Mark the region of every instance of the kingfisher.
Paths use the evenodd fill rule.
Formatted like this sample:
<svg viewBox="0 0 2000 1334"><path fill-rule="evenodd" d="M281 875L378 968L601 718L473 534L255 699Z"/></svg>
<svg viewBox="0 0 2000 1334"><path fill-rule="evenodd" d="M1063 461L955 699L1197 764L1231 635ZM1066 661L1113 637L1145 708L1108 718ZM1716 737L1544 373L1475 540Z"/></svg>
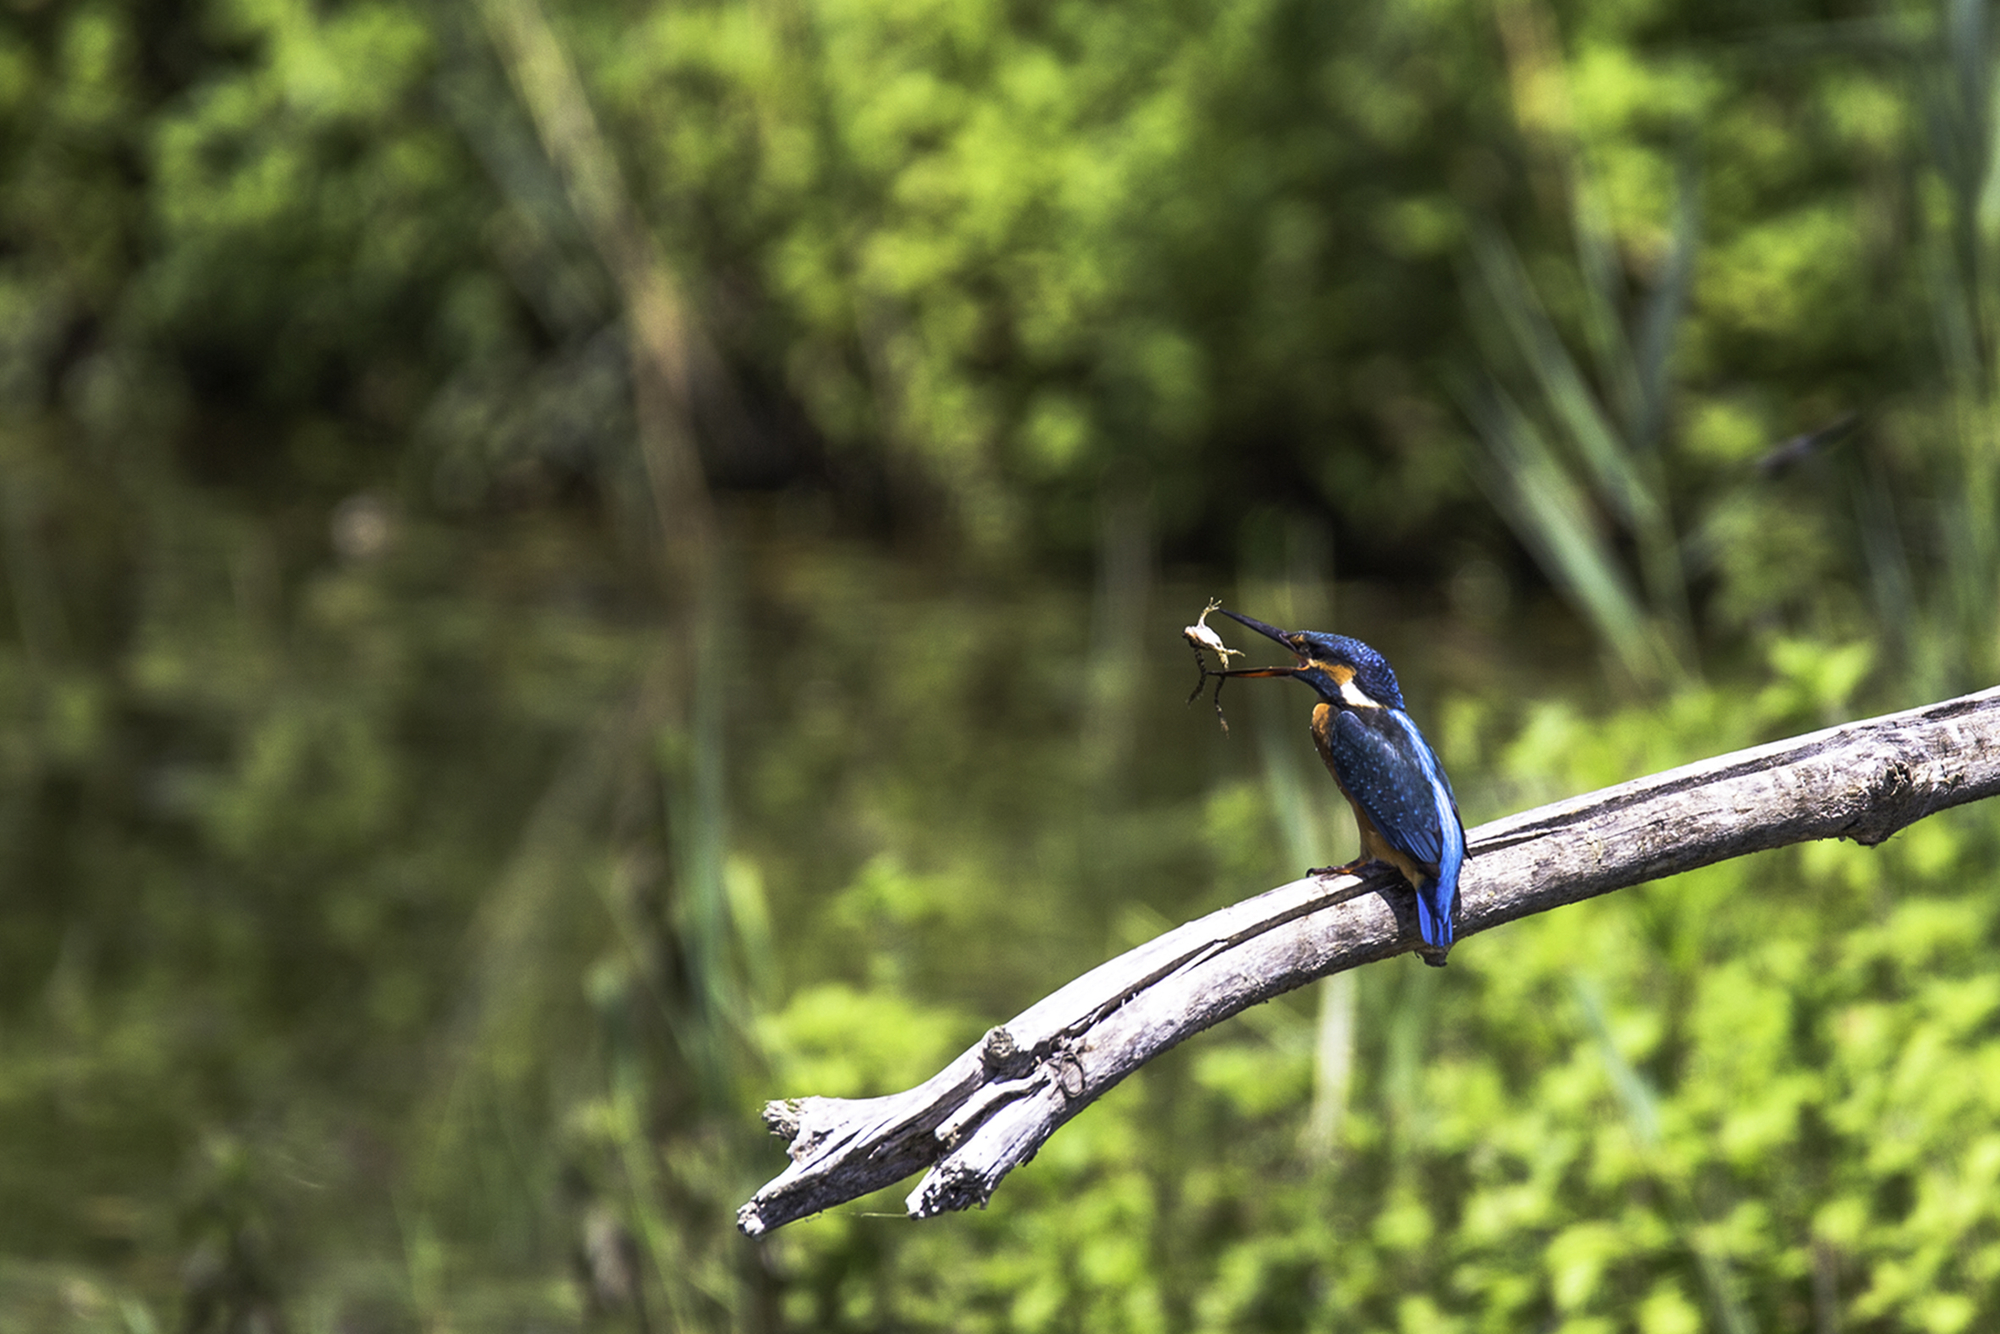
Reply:
<svg viewBox="0 0 2000 1334"><path fill-rule="evenodd" d="M1228 677L1293 677L1311 686L1320 696L1312 711L1311 732L1320 756L1352 808L1359 831L1360 856L1344 866L1312 869L1315 876L1352 873L1373 860L1396 868L1415 891L1419 929L1425 947L1418 952L1427 964L1442 966L1454 939L1453 918L1465 848L1464 830L1450 783L1436 754L1407 712L1394 672L1380 653L1354 638L1323 632L1289 632L1219 607L1220 613L1280 643L1298 658L1295 666L1227 670L1210 674Z"/></svg>

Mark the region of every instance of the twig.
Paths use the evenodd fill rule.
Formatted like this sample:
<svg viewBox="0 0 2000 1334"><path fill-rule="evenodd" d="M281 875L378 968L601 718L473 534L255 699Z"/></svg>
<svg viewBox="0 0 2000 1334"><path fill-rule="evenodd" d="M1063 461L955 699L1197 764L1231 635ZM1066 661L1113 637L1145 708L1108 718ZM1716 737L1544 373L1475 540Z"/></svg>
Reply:
<svg viewBox="0 0 2000 1334"><path fill-rule="evenodd" d="M1224 1018L1323 976L1412 949L1419 941L1413 900L1395 873L1372 868L1372 875L1296 881L1181 926L1087 973L996 1029L922 1086L899 1094L859 1101L816 1097L769 1104L764 1119L791 1142L792 1164L739 1211L738 1226L751 1237L930 1169L905 1203L913 1218L983 1204L1008 1172L1030 1159L1054 1130L1145 1062ZM1471 832L1457 925L1461 939L1534 913L1744 854L1815 839L1843 837L1871 846L1929 813L2000 793L2000 688L1711 759L1489 823Z"/></svg>

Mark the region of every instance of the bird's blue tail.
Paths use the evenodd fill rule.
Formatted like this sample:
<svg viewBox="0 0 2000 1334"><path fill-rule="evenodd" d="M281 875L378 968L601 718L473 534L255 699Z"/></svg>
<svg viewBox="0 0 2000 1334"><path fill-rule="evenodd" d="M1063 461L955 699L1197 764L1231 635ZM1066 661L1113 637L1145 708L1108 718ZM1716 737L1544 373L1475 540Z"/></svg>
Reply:
<svg viewBox="0 0 2000 1334"><path fill-rule="evenodd" d="M1417 894L1417 905L1420 933L1426 945L1447 950L1453 943L1454 933L1450 902L1452 890L1447 890L1442 881L1427 883Z"/></svg>
<svg viewBox="0 0 2000 1334"><path fill-rule="evenodd" d="M1454 911L1458 890L1458 880L1464 854L1462 834L1452 838L1457 829L1448 829L1444 851L1437 877L1419 887L1416 894L1420 934L1427 945L1442 951L1450 948L1455 938Z"/></svg>

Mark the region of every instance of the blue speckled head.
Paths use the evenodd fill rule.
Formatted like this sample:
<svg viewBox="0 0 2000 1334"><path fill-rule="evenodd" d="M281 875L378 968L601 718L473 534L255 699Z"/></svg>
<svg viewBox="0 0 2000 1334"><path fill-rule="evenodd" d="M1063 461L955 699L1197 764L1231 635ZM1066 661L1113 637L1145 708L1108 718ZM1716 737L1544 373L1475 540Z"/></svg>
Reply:
<svg viewBox="0 0 2000 1334"><path fill-rule="evenodd" d="M1217 608L1224 614L1280 643L1296 655L1299 664L1291 668L1242 670L1228 675L1289 675L1308 683L1329 703L1357 706L1378 705L1401 710L1406 707L1393 671L1382 655L1364 643L1350 637L1324 632L1288 632L1236 613Z"/></svg>
<svg viewBox="0 0 2000 1334"><path fill-rule="evenodd" d="M1329 698L1341 694L1341 668L1350 668L1353 674L1347 678L1367 698L1386 706L1401 710L1406 707L1392 668L1381 654L1366 644L1350 637L1324 632L1296 632L1287 643L1301 659L1300 677Z"/></svg>

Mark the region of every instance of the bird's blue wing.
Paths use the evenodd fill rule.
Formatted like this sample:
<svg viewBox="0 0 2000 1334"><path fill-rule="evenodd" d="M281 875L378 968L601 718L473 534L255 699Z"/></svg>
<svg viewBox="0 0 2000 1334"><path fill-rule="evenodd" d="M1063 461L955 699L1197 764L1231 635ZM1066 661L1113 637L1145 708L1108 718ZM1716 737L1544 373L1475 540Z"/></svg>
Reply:
<svg viewBox="0 0 2000 1334"><path fill-rule="evenodd" d="M1380 833L1399 851L1435 871L1448 860L1455 862L1462 853L1463 837L1449 783L1434 753L1413 723L1399 711L1385 708L1341 710L1326 732L1330 755L1343 787L1362 808Z"/></svg>
<svg viewBox="0 0 2000 1334"><path fill-rule="evenodd" d="M1419 929L1424 942L1438 950L1449 950L1455 935L1453 916L1465 846L1463 828L1448 781L1433 751L1416 727L1399 709L1374 708L1341 710L1326 731L1329 756L1342 785L1392 847L1420 864L1430 875L1416 884Z"/></svg>

